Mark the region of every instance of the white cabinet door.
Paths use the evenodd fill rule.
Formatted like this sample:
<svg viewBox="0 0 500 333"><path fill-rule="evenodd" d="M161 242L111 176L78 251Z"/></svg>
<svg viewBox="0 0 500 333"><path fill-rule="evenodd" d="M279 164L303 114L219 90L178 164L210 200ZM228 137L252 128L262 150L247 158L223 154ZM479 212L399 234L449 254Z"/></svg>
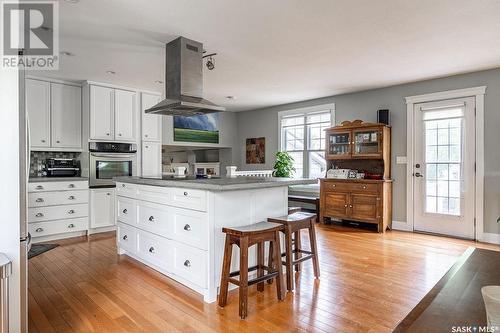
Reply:
<svg viewBox="0 0 500 333"><path fill-rule="evenodd" d="M114 140L114 89L97 86L90 86L90 139L99 140Z"/></svg>
<svg viewBox="0 0 500 333"><path fill-rule="evenodd" d="M48 82L28 79L26 81L26 107L29 117L31 148L45 148L50 147L50 83Z"/></svg>
<svg viewBox="0 0 500 333"><path fill-rule="evenodd" d="M115 225L115 188L104 188L102 189L90 189L90 227L95 228L106 227Z"/></svg>
<svg viewBox="0 0 500 333"><path fill-rule="evenodd" d="M81 138L81 88L74 86L55 83L51 83L51 139L52 147L74 148L78 149L82 149Z"/></svg>
<svg viewBox="0 0 500 333"><path fill-rule="evenodd" d="M161 96L144 93L141 93L141 102L142 124L142 140L147 141L161 142L161 129L162 117L161 115L147 114L146 115L145 110L153 106L159 102Z"/></svg>
<svg viewBox="0 0 500 333"><path fill-rule="evenodd" d="M161 159L162 153L162 147L161 143L155 142L143 142L142 147L142 177L161 177L162 173L162 163Z"/></svg>
<svg viewBox="0 0 500 333"><path fill-rule="evenodd" d="M136 141L136 93L129 91L116 89L115 92L115 141Z"/></svg>

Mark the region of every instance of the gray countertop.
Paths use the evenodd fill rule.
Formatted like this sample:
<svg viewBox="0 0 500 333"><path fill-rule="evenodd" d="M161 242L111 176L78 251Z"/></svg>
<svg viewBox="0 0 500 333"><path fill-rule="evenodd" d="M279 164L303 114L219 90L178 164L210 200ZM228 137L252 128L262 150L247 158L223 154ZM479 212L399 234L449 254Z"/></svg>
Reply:
<svg viewBox="0 0 500 333"><path fill-rule="evenodd" d="M39 182L52 182L71 181L88 181L88 177L30 177L29 180L30 183Z"/></svg>
<svg viewBox="0 0 500 333"><path fill-rule="evenodd" d="M127 177L117 177L113 179L118 182L145 185L165 187L175 187L217 191L243 190L275 187L306 184L313 184L317 183L317 179L305 179L265 177L239 177L231 178L227 177L204 179L195 179L191 177L183 178L175 178L171 177L155 178Z"/></svg>

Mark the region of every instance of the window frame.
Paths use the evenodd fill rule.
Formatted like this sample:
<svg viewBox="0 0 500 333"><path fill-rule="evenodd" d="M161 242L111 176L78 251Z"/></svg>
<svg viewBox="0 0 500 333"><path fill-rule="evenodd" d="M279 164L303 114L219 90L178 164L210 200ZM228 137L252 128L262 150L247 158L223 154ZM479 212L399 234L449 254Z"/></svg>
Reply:
<svg viewBox="0 0 500 333"><path fill-rule="evenodd" d="M303 173L301 177L308 178L310 166L309 165L309 158L308 153L310 152L321 151L319 150L309 150L308 147L307 134L308 136L307 124L308 126L306 117L309 115L319 113L323 113L326 111L330 111L330 123L333 127L335 123L335 103L327 103L329 104L324 104L308 107L292 109L278 112L278 151L285 151L282 140L283 135L282 130L282 119L295 116L303 115L304 119L303 130L304 134L304 149L302 150L303 156Z"/></svg>

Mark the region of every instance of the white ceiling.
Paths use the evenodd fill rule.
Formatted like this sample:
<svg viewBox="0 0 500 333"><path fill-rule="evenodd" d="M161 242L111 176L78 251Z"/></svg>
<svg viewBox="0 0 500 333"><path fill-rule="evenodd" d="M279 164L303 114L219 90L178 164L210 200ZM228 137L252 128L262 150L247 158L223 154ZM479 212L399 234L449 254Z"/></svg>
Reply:
<svg viewBox="0 0 500 333"><path fill-rule="evenodd" d="M212 71L204 70L204 97L233 111L247 110L314 98L496 67L500 67L500 0L385 0L381 1L365 0L181 0L81 0L75 4L60 0L60 49L74 53L73 57L62 57L59 72L42 72L52 77L76 80L92 80L163 92L163 87L153 81L164 80L164 44L181 35L202 42L207 52L217 52L216 69ZM237 97L232 101L225 99L229 94ZM116 75L105 74L107 70L115 71Z"/></svg>

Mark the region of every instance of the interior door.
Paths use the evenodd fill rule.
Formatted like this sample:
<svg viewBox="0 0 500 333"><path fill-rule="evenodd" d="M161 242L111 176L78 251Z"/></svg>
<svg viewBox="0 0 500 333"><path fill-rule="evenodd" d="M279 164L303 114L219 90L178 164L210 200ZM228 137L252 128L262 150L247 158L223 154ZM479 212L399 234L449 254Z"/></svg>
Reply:
<svg viewBox="0 0 500 333"><path fill-rule="evenodd" d="M51 135L52 147L58 147L82 149L81 126L81 88L76 86L67 85L56 83L51 83Z"/></svg>
<svg viewBox="0 0 500 333"><path fill-rule="evenodd" d="M115 92L115 140L118 141L136 141L136 93L131 91L121 90L116 89Z"/></svg>
<svg viewBox="0 0 500 333"><path fill-rule="evenodd" d="M464 238L473 239L475 233L474 218L475 174L474 168L475 162L475 98L469 98L448 100L437 102L416 104L414 108L414 162L413 171L414 193L414 230L442 234Z"/></svg>

